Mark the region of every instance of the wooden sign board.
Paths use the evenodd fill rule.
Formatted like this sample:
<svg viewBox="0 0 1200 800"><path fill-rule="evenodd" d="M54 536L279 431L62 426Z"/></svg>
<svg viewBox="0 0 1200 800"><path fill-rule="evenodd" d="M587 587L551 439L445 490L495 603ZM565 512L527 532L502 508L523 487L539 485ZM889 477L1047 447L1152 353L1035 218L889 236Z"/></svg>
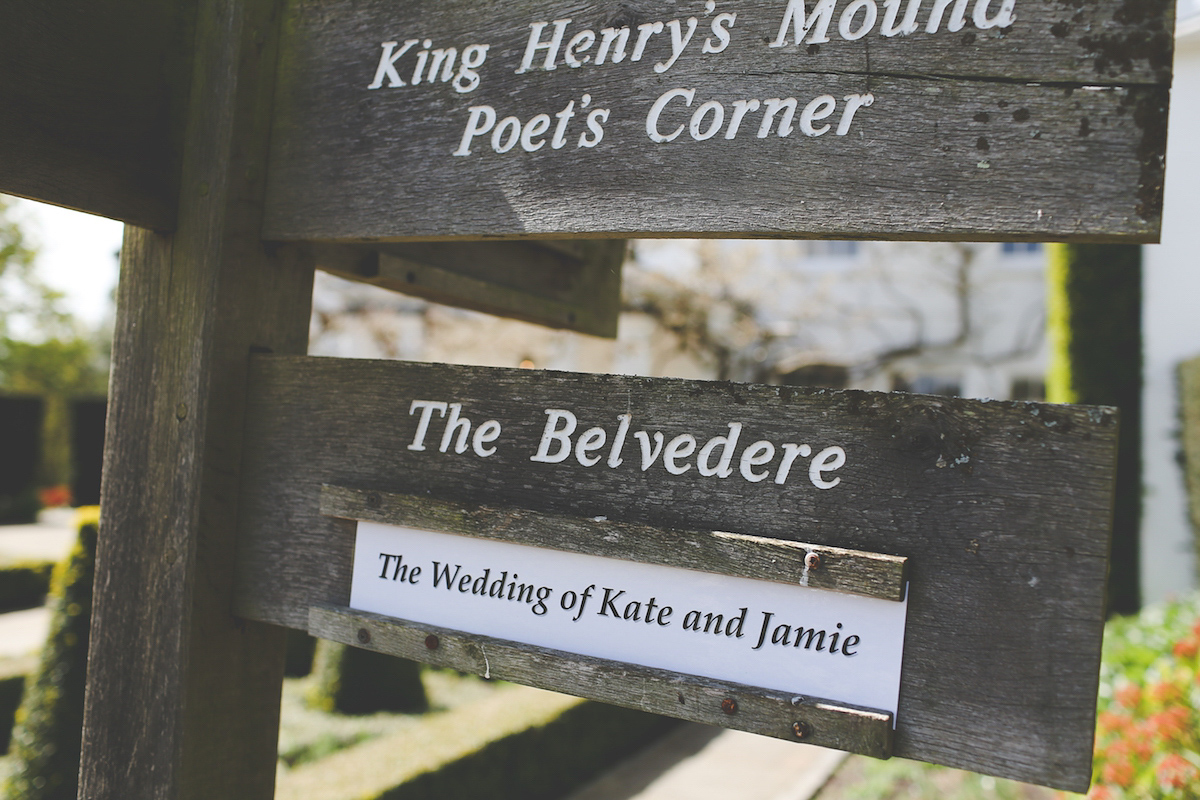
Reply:
<svg viewBox="0 0 1200 800"><path fill-rule="evenodd" d="M1157 241L1160 223L1173 17L1171 0L1075 4L1035 0L698 0L636 3L449 0L289 0L273 129L265 228L267 238L320 240L651 235Z"/></svg>
<svg viewBox="0 0 1200 800"><path fill-rule="evenodd" d="M536 241L485 242L403 243L364 245L305 243L318 268L342 277L442 303L557 328L615 339L620 308L621 272L627 246L623 240L540 240Z"/></svg>
<svg viewBox="0 0 1200 800"><path fill-rule="evenodd" d="M894 754L1079 791L1089 785L1117 428L1113 409L782 387L301 357L255 356L251 364L235 604L238 615L379 649L668 714L882 755ZM908 603L895 711L858 699L761 685L774 679L718 671L699 660L665 663L575 652L504 631L471 630L431 619L414 621L391 607L349 609L354 593L383 569L388 592L448 590L448 574L433 588L433 571L457 563L472 580L454 590L466 594L489 567L487 584L525 569L526 555L477 557L438 540L424 555L385 543L362 553L355 578L356 521L539 548L681 570L772 582L816 594L866 594L878 603ZM724 635L744 606L743 640L722 653L746 665L764 649L815 659L816 651L782 643L808 625L755 596L722 612ZM546 599L565 615L569 589L579 595L593 582L592 611L619 579L591 579L593 566L558 568ZM822 631L856 637L854 653L869 640L847 618L820 619ZM400 586L398 569L422 566L424 585ZM677 594L663 589L657 607Z"/></svg>

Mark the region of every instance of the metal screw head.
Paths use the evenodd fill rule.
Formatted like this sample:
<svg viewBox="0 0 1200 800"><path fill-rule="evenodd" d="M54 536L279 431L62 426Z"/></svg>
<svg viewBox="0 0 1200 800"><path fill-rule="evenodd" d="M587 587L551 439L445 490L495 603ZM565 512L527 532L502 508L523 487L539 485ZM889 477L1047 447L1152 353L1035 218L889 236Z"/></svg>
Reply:
<svg viewBox="0 0 1200 800"><path fill-rule="evenodd" d="M798 721L793 724L792 729L795 736L799 739L804 739L809 737L812 731L810 725L802 721Z"/></svg>
<svg viewBox="0 0 1200 800"><path fill-rule="evenodd" d="M432 650L438 649L440 645L439 637L433 634L429 634L425 639L425 645L427 649Z"/></svg>
<svg viewBox="0 0 1200 800"><path fill-rule="evenodd" d="M378 493L372 492L367 494L366 498L365 498L367 506L371 508L379 508L382 503L382 498Z"/></svg>
<svg viewBox="0 0 1200 800"><path fill-rule="evenodd" d="M371 632L365 628L360 628L357 632L357 639L360 644L369 644L371 640Z"/></svg>
<svg viewBox="0 0 1200 800"><path fill-rule="evenodd" d="M821 563L821 558L819 554L815 552L808 552L805 557L805 566L809 569L815 569L819 567Z"/></svg>
<svg viewBox="0 0 1200 800"><path fill-rule="evenodd" d="M736 713L738 708L737 703L733 698L726 698L722 700L721 708L724 713L731 715Z"/></svg>

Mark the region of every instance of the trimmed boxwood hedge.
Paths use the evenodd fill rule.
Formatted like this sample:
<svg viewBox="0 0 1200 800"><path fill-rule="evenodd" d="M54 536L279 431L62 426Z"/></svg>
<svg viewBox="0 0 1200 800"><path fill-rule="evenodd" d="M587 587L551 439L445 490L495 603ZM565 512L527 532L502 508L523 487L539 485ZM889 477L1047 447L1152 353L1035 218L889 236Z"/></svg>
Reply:
<svg viewBox="0 0 1200 800"><path fill-rule="evenodd" d="M54 565L53 561L24 561L0 566L0 612L4 612L37 607L42 605L49 590L50 580Z"/></svg>

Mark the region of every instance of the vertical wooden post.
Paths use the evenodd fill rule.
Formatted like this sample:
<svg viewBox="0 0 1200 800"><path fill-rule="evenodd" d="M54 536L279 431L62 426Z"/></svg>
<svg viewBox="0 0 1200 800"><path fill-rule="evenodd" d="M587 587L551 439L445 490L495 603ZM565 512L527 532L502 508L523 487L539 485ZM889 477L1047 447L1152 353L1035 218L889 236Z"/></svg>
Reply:
<svg viewBox="0 0 1200 800"><path fill-rule="evenodd" d="M272 795L285 636L281 629L234 619L230 611L246 363L253 348L302 354L306 348L313 268L292 251L275 252L260 241L261 207L275 67L279 4L274 0L200 0L196 22L196 48L184 145L178 225L172 236L128 227L122 257L102 495L102 515L84 727L81 798L266 798Z"/></svg>

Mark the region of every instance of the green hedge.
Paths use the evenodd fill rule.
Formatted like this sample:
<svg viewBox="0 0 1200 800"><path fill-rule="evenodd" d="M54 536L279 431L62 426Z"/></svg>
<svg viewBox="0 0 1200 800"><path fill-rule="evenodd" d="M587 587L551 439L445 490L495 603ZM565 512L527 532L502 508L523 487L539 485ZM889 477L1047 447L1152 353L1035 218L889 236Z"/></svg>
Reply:
<svg viewBox="0 0 1200 800"><path fill-rule="evenodd" d="M428 798L485 797L489 800L553 800L586 783L604 770L665 733L679 723L672 719L596 702L585 702L572 707L547 723L493 741L467 756L377 795L377 800L424 800Z"/></svg>
<svg viewBox="0 0 1200 800"><path fill-rule="evenodd" d="M41 606L49 590L50 580L54 565L52 561L27 561L0 566L0 612L5 612Z"/></svg>
<svg viewBox="0 0 1200 800"><path fill-rule="evenodd" d="M308 697L310 706L325 711L346 714L368 714L381 712L420 713L429 709L428 701L420 675L420 666L415 662L326 640L318 640L312 670L315 679Z"/></svg>
<svg viewBox="0 0 1200 800"><path fill-rule="evenodd" d="M10 743L15 714L20 703L27 675L33 671L34 661L31 657L0 662L0 754L6 753Z"/></svg>
<svg viewBox="0 0 1200 800"><path fill-rule="evenodd" d="M37 668L31 675L15 717L11 744L15 767L5 786L5 800L74 800L77 793L86 670L97 530L97 523L89 521L80 525L77 541L70 554L54 570L49 607L52 611L50 630Z"/></svg>

